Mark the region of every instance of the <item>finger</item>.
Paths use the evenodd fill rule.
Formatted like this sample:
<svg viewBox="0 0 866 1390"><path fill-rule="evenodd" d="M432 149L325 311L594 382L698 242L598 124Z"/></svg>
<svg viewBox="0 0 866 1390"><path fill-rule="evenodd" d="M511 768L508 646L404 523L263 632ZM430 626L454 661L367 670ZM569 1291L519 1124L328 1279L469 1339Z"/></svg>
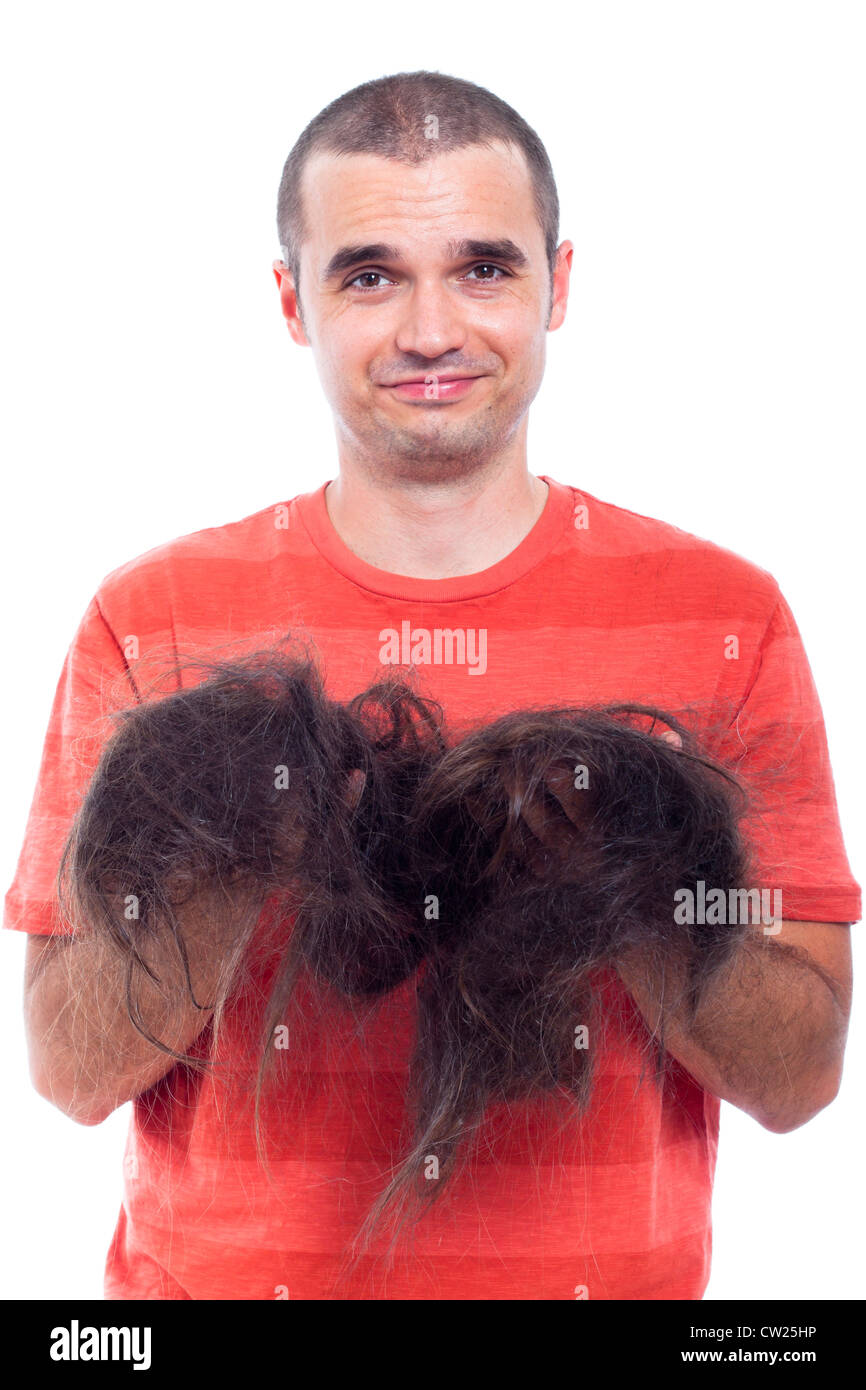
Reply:
<svg viewBox="0 0 866 1390"><path fill-rule="evenodd" d="M354 810L360 801L366 782L366 773L361 769L356 768L352 770L349 776L345 799L349 809Z"/></svg>
<svg viewBox="0 0 866 1390"><path fill-rule="evenodd" d="M566 816L577 829L581 827L584 807L581 796L581 790L576 787L576 769L560 765L550 769L545 778L546 785Z"/></svg>
<svg viewBox="0 0 866 1390"><path fill-rule="evenodd" d="M679 733L673 730L668 730L661 733L659 737L666 742L679 749L682 748L682 739Z"/></svg>

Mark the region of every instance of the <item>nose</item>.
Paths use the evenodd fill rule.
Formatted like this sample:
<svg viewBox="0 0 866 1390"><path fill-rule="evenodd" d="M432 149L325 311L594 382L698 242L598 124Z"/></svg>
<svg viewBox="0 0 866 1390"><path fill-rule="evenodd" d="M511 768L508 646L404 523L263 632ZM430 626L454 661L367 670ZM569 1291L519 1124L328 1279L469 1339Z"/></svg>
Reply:
<svg viewBox="0 0 866 1390"><path fill-rule="evenodd" d="M463 349L467 335L457 304L446 286L439 281L416 281L405 303L396 338L396 346L403 353L417 355L432 359L451 351Z"/></svg>

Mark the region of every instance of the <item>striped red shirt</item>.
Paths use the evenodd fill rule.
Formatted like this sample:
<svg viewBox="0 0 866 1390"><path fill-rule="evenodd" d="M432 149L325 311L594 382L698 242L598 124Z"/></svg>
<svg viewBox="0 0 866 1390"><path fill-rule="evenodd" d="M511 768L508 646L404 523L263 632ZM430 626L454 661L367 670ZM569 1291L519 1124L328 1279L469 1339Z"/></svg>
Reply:
<svg viewBox="0 0 866 1390"><path fill-rule="evenodd" d="M518 548L484 572L435 580L399 576L371 567L344 546L329 520L322 487L233 523L181 537L132 560L104 579L82 619L61 672L23 848L6 903L6 927L36 934L72 930L57 913L54 884L62 844L107 732L109 712L140 697L129 669L138 655L167 664L175 655L268 644L291 632L313 641L331 697L347 700L381 674L383 664L413 661L424 692L440 700L451 727L488 720L519 707L625 701L655 704L714 734L711 747L761 792L749 829L763 884L781 892L782 916L794 920L854 922L860 918L860 891L846 859L819 700L795 620L772 575L730 551L667 524L620 508L544 476L550 490L543 513ZM598 1068L591 1109L581 1121L560 1101L491 1108L472 1161L418 1226L411 1247L387 1270L376 1251L350 1268L345 1253L395 1156L412 1027L410 986L388 996L369 1038L316 1040L313 1089L292 1084L294 1060L286 1053L284 1085L266 1113L269 1171L256 1158L249 1088L254 1056L249 999L239 998L225 1021L223 1071L204 1078L179 1065L133 1103L125 1166L124 1199L106 1265L105 1294L112 1299L699 1299L708 1282L719 1103L678 1066L663 1092L641 1076L641 1055L627 1023L640 1020L615 975L604 986L614 1024Z"/></svg>

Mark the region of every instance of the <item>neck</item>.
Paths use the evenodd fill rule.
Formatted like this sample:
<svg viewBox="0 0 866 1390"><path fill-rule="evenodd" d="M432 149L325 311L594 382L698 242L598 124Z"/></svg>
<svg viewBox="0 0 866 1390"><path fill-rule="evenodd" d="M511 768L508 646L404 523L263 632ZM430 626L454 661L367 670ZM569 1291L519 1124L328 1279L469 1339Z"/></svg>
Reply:
<svg viewBox="0 0 866 1390"><path fill-rule="evenodd" d="M437 482L375 477L341 459L339 476L326 487L325 500L329 517L342 542L366 563L391 573L422 579L439 579L480 572L494 565L516 549L541 516L548 494L548 485L528 472L525 458L489 472L475 471L467 478Z"/></svg>

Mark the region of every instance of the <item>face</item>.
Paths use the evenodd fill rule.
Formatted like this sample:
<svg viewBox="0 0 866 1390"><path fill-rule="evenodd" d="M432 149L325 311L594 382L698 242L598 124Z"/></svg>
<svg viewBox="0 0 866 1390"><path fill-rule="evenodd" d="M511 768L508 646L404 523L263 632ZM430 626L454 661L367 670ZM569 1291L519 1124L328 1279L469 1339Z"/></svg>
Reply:
<svg viewBox="0 0 866 1390"><path fill-rule="evenodd" d="M335 417L342 461L353 457L382 475L431 481L463 476L503 455L526 432L526 415L543 376L546 335L564 321L572 247L567 241L560 246L552 290L542 231L534 208L530 176L521 151L501 143L489 149L476 146L444 153L414 167L375 156L314 155L305 169L302 193L309 234L301 249L301 321L292 277L280 261L274 266L285 316L294 341L312 347L322 384Z"/></svg>

